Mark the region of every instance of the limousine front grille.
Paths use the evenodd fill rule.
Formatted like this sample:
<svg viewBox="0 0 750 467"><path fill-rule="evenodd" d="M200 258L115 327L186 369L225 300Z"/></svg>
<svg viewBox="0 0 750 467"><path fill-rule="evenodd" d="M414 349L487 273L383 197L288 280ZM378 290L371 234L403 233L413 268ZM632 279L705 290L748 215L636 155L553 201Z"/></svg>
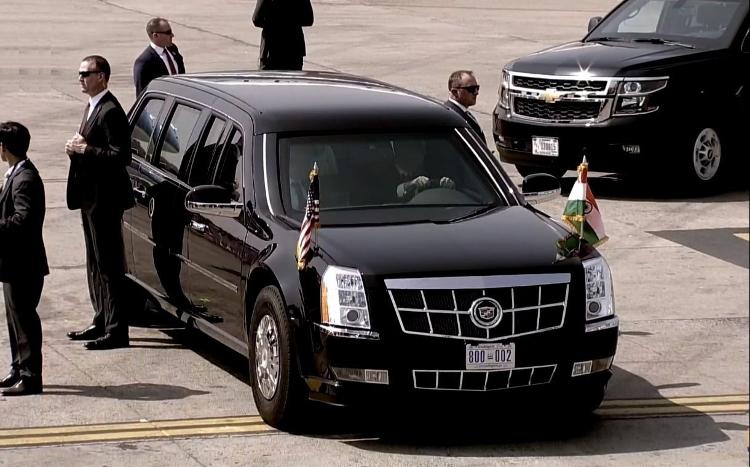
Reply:
<svg viewBox="0 0 750 467"><path fill-rule="evenodd" d="M570 274L566 273L554 274L431 278L413 279L386 279L386 287L402 331L407 334L482 341L493 341L558 329L563 326L567 307L570 283ZM499 321L486 326L477 318L478 306L485 298L497 304L501 310Z"/></svg>
<svg viewBox="0 0 750 467"><path fill-rule="evenodd" d="M547 384L553 379L557 364L501 370L412 370L414 389L435 390L470 391L493 391Z"/></svg>
<svg viewBox="0 0 750 467"><path fill-rule="evenodd" d="M599 81L593 80L558 79L516 75L513 78L513 85L521 88L541 90L554 89L558 91L598 92L605 91L608 85L608 81L604 80Z"/></svg>
<svg viewBox="0 0 750 467"><path fill-rule="evenodd" d="M514 113L521 116L542 120L557 121L567 121L595 119L599 116L602 103L597 101L562 101L550 103L541 100L516 97L513 99L514 105Z"/></svg>

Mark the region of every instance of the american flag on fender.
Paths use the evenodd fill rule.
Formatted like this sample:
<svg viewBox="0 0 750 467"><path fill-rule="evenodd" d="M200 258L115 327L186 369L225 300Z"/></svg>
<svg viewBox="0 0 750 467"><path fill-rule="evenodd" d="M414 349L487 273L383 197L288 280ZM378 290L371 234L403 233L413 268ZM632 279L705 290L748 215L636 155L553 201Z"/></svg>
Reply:
<svg viewBox="0 0 750 467"><path fill-rule="evenodd" d="M306 203L305 212L301 227L300 234L297 244L297 264L298 270L303 270L306 266L307 261L311 251L312 241L312 235L315 229L319 226L320 220L319 186L318 173L318 166L316 162L309 176L310 180Z"/></svg>

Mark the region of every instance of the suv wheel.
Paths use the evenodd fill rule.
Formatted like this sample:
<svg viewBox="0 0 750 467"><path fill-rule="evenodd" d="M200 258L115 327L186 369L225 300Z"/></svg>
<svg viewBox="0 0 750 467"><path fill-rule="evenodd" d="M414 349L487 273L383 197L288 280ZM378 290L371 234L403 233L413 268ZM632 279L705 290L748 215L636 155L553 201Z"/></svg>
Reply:
<svg viewBox="0 0 750 467"><path fill-rule="evenodd" d="M549 167L526 166L520 165L515 165L516 169L521 176L524 177L534 174L544 173L549 174L559 179L567 172L567 169L553 166Z"/></svg>
<svg viewBox="0 0 750 467"><path fill-rule="evenodd" d="M716 182L719 177L726 162L722 157L722 143L719 134L716 129L709 127L705 127L698 131L692 141L691 152L690 180L695 184L702 186L709 186Z"/></svg>
<svg viewBox="0 0 750 467"><path fill-rule="evenodd" d="M263 420L270 425L282 429L291 428L299 417L304 400L304 384L299 374L290 322L286 314L284 303L278 288L270 285L261 290L256 300L248 331L249 369L255 404Z"/></svg>

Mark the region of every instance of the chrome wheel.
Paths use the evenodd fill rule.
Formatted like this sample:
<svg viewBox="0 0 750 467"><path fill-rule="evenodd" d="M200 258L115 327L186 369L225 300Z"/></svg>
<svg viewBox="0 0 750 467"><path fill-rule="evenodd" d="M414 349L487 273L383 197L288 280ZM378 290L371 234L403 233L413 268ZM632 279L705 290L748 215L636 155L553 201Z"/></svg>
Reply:
<svg viewBox="0 0 750 467"><path fill-rule="evenodd" d="M271 400L277 391L279 379L279 342L277 325L271 316L266 315L262 317L255 334L255 377L262 396L267 400Z"/></svg>
<svg viewBox="0 0 750 467"><path fill-rule="evenodd" d="M693 166L695 174L701 181L709 181L715 177L719 169L721 161L721 143L718 135L716 131L710 128L704 128L698 135L694 143L693 150Z"/></svg>

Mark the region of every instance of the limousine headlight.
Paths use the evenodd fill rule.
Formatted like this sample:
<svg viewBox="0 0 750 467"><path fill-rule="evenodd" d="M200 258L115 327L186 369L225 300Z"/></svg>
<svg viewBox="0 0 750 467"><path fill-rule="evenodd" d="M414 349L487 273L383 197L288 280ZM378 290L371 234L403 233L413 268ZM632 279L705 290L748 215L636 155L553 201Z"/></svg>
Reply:
<svg viewBox="0 0 750 467"><path fill-rule="evenodd" d="M334 266L328 266L323 275L321 289L321 323L345 327L363 329L370 329L370 318L363 280L359 270Z"/></svg>
<svg viewBox="0 0 750 467"><path fill-rule="evenodd" d="M586 321L607 317L614 314L614 299L611 274L609 266L602 256L589 260L583 261L583 265L585 273L586 309Z"/></svg>

